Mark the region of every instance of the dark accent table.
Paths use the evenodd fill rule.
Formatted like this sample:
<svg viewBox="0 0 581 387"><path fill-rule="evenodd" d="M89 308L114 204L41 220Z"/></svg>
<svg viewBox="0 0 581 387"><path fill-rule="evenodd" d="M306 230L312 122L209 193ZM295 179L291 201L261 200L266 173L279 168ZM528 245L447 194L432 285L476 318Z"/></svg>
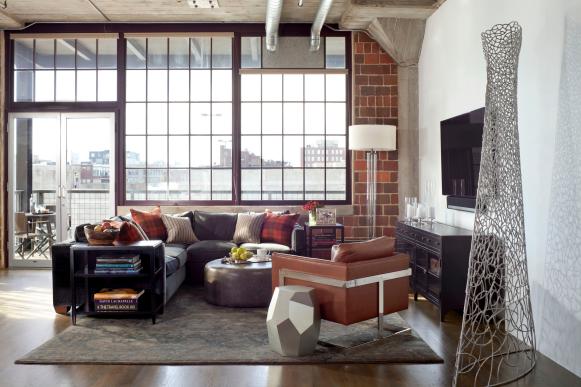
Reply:
<svg viewBox="0 0 581 387"><path fill-rule="evenodd" d="M222 259L216 259L206 264L204 270L204 284L205 298L207 302L215 305L231 307L265 307L269 305L272 294L272 262L264 262L237 264L230 264L222 263Z"/></svg>
<svg viewBox="0 0 581 387"><path fill-rule="evenodd" d="M314 257L314 253L319 258L324 258L331 259L331 249L333 245L344 242L344 226L338 223L329 225L314 225L307 222L303 224L306 232L307 257ZM341 235L337 239L337 231Z"/></svg>
<svg viewBox="0 0 581 387"><path fill-rule="evenodd" d="M399 221L396 227L396 251L407 253L410 257L410 266L412 273L410 280L410 285L414 293L414 300L420 294L440 309L440 320L444 321L446 312L450 310L462 310L464 304L472 231L439 223L427 224L408 223Z"/></svg>
<svg viewBox="0 0 581 387"><path fill-rule="evenodd" d="M70 259L71 305L80 305L71 309L71 316L72 324L76 326L76 318L78 314L93 316L120 317L139 317L150 316L154 325L158 314L163 312L165 284L165 255L164 246L161 241L141 241L135 243L119 246L93 246L86 244L76 244L70 247ZM140 297L137 311L126 311L104 312L94 310L93 294L103 288L125 288L144 289L145 293ZM112 255L139 254L142 265L142 271L136 274L114 273L95 273L96 258L103 254ZM85 301L77 303L77 299ZM80 290L84 294L77 294Z"/></svg>

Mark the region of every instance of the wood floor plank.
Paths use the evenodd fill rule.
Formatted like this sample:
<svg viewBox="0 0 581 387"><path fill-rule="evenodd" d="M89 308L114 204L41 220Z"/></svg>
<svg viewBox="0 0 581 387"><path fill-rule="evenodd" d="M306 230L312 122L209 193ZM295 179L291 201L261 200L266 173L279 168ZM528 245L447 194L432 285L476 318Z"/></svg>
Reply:
<svg viewBox="0 0 581 387"><path fill-rule="evenodd" d="M12 270L0 272L0 386L73 386L78 387L145 386L199 386L274 387L347 386L351 387L384 386L451 386L455 353L460 329L461 319L458 313L448 313L445 323L440 323L438 310L423 298L415 302L411 298L409 309L400 314L445 362L441 364L417 365L392 364L384 365L303 365L271 366L133 366L111 365L107 366L75 365L15 365L15 360L67 328L70 323L69 319L54 313L51 302L51 285L50 270ZM540 386L544 387L581 386L581 379L540 354L537 366L533 372L511 386Z"/></svg>

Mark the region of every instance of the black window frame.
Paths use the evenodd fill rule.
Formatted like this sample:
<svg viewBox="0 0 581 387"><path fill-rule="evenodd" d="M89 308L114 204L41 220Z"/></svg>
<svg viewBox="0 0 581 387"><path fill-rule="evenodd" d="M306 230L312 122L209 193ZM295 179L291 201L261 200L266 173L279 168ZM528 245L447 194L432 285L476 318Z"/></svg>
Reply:
<svg viewBox="0 0 581 387"><path fill-rule="evenodd" d="M197 205L206 206L271 205L301 205L306 200L241 200L241 172L240 157L241 135L240 131L241 37L264 37L265 25L258 23L254 24L186 23L176 24L168 23L136 24L124 23L113 24L101 23L38 23L24 30L5 30L5 123L7 128L8 113L27 112L113 112L115 116L116 146L115 191L115 206L161 205L168 206L188 206ZM147 200L125 200L125 123L126 87L126 42L125 33L149 33L153 34L192 33L233 33L232 62L232 200L169 200L165 201ZM117 46L117 101L111 102L15 102L13 85L14 77L14 39L20 34L40 34L54 35L61 33L74 34L93 33L118 33ZM333 205L345 205L352 204L352 171L348 140L348 128L352 121L352 92L351 87L353 74L351 32L341 31L334 26L325 25L321 32L321 36L345 36L346 102L347 117L346 124L346 200L319 200L323 203ZM279 36L310 36L311 24L281 24L279 28ZM7 179L8 167L3 178ZM9 145L5 144L5 155Z"/></svg>

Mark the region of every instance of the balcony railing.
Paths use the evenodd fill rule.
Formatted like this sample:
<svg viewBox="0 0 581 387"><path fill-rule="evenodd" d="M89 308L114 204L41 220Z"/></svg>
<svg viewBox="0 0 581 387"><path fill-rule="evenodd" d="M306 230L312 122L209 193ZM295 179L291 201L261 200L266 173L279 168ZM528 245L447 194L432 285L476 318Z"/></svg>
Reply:
<svg viewBox="0 0 581 387"><path fill-rule="evenodd" d="M68 229L73 230L78 225L86 223L96 223L115 214L110 214L110 194L109 190L101 189L70 189L66 191L65 201L69 220ZM56 190L33 190L32 194L36 203L50 210L56 211ZM24 190L15 191L14 212L30 212L28 198L24 198Z"/></svg>

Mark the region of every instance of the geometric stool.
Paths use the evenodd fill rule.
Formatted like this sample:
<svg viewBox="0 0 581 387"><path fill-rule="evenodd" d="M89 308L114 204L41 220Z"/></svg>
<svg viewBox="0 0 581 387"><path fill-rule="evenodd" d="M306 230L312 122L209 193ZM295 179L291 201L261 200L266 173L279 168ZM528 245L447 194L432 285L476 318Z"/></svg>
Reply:
<svg viewBox="0 0 581 387"><path fill-rule="evenodd" d="M313 288L302 286L280 286L275 289L269 308L266 320L270 345L273 350L284 356L301 356L313 353L317 344L320 328L320 319L319 306L315 298L315 292Z"/></svg>

